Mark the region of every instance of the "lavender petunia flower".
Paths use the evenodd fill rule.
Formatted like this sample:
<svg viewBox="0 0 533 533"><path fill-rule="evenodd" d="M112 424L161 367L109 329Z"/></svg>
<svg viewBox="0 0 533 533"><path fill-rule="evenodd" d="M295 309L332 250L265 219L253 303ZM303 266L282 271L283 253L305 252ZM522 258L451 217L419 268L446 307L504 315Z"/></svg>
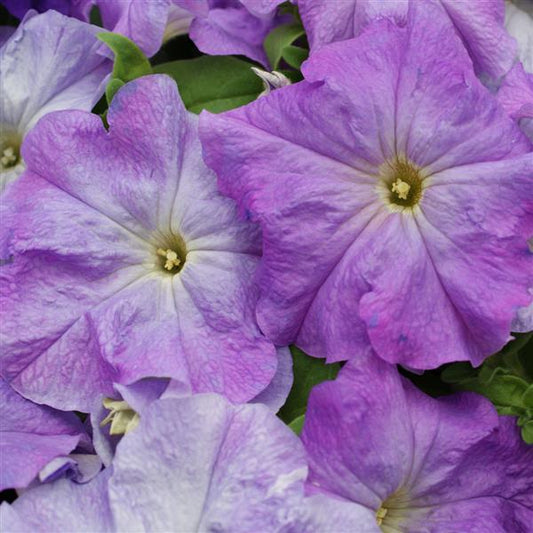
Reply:
<svg viewBox="0 0 533 533"><path fill-rule="evenodd" d="M26 134L42 116L52 111L63 109L79 109L89 111L103 94L105 78L111 69L111 62L96 52L102 46L94 35L102 30L51 11L41 15L29 14L0 50L0 76L1 82L0 105L0 191L23 172L24 164L20 155L20 146Z"/></svg>
<svg viewBox="0 0 533 533"><path fill-rule="evenodd" d="M191 17L172 7L171 0L35 0L31 1L7 0L6 7L15 15L22 18L31 8L43 13L49 10L57 10L65 15L89 22L91 10L96 6L99 10L103 27L113 32L122 34L131 39L149 56L154 55L160 48L165 32L169 32L168 36L176 35L188 27ZM184 22L184 18L188 18L188 22Z"/></svg>
<svg viewBox="0 0 533 533"><path fill-rule="evenodd" d="M79 419L72 413L65 413L43 406L35 404L23 398L12 389L4 380L0 380L0 490L11 488L21 489L30 484L43 468L56 458L69 454L81 441L88 438ZM50 470L56 471L57 467Z"/></svg>
<svg viewBox="0 0 533 533"><path fill-rule="evenodd" d="M312 492L334 495L373 510L383 532L412 532L445 533L462 531L475 533L504 532L526 533L533 522L533 448L523 443L511 417L499 417L490 402L476 394L466 393L435 399L425 395L400 375L395 368L371 356L362 360L350 362L341 371L336 381L319 384L311 393L302 438L308 453L310 473L307 482Z"/></svg>
<svg viewBox="0 0 533 533"><path fill-rule="evenodd" d="M376 19L385 18L396 21L399 25L404 25L411 9L426 9L432 12L433 16L448 21L448 33L456 32L461 38L473 61L477 75L489 86L497 86L499 82L511 68L515 61L516 51L516 44L504 28L505 9L503 0L485 0L481 1L463 0L393 0L345 0L341 1L321 0L297 0L300 13L312 50L317 50L329 43L358 36L369 22Z"/></svg>
<svg viewBox="0 0 533 533"><path fill-rule="evenodd" d="M145 54L149 57L153 56L160 48L169 21L170 0L88 0L86 12L88 18L89 11L92 5L98 6L104 28L117 33L124 35L134 41ZM175 26L177 15L173 12L173 16L170 20Z"/></svg>
<svg viewBox="0 0 533 533"><path fill-rule="evenodd" d="M91 419L94 447L106 466L111 463L118 440L117 435L121 435L136 427L140 418L151 404L158 399L180 398L192 395L190 387L183 383L175 380L148 378L127 386L115 384L116 394L112 394L114 399L108 398L99 398L95 403L91 412ZM276 373L268 386L248 403L263 404L276 414L285 402L290 391L293 382L292 359L289 349L285 347L277 349L278 363Z"/></svg>
<svg viewBox="0 0 533 533"><path fill-rule="evenodd" d="M256 291L253 278L260 254L260 236L257 226L238 220L233 202L217 194L215 176L203 163L195 116L186 112L173 81L165 76L149 76L128 84L115 96L107 116L111 130L106 131L99 116L80 112L62 112L44 118L28 136L22 151L29 170L5 193L15 212L2 232L8 235L12 262L1 269L2 291L0 303L2 375L25 397L65 410L89 411L98 395L113 393L112 383L129 384L145 377L169 377L189 385L194 392L216 391L237 402L249 400L265 389L275 374L277 363L276 349L260 332L254 318Z"/></svg>
<svg viewBox="0 0 533 533"><path fill-rule="evenodd" d="M264 39L273 28L287 20L285 16L276 14L276 8L284 0L171 0L177 5L195 15L190 28L190 37L202 52L213 55L242 54L268 67L268 60L263 45Z"/></svg>
<svg viewBox="0 0 533 533"><path fill-rule="evenodd" d="M263 259L258 271L261 290L257 313L261 330L277 344L294 342L306 352L332 361L351 358L374 349L381 358L416 369L433 368L450 361L469 360L477 365L508 342L511 322L517 309L530 303L531 257L526 242L532 231L532 145L473 74L470 61L458 39L451 36L438 13L439 7L427 3L403 29L387 21L377 21L358 39L335 43L314 54L302 69L307 81L283 88L242 108L216 116L204 113L200 122L205 159L218 175L221 190L237 200L245 214L260 222L263 232Z"/></svg>
<svg viewBox="0 0 533 533"><path fill-rule="evenodd" d="M0 510L5 533L27 530L126 531L217 531L320 532L346 530L366 532L377 531L372 513L363 507L317 495L307 501L303 493L307 468L304 450L298 438L264 406L252 405L231 406L224 398L213 395L201 395L193 397L153 402L143 415L137 428L123 437L119 443L112 467L85 486L75 486L64 480L27 492L11 506L4 504Z"/></svg>

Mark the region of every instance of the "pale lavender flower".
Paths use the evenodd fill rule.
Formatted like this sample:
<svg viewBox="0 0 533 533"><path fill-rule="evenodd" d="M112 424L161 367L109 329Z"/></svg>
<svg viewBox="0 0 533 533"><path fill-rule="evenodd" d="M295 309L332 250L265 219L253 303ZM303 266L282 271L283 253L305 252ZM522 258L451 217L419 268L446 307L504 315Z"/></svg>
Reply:
<svg viewBox="0 0 533 533"><path fill-rule="evenodd" d="M169 377L188 385L193 392L219 392L236 402L251 400L268 386L277 370L276 348L261 334L254 317L256 290L253 279L260 255L260 233L254 224L238 220L234 203L217 192L215 175L204 165L197 133L197 117L185 111L174 82L166 76L146 76L127 85L116 94L108 112L109 132L98 116L81 112L62 112L44 117L28 136L22 151L29 170L5 194L14 211L2 228L1 240L7 240L12 261L1 269L1 373L23 396L59 408L89 412L97 395L113 393L113 383L128 384L146 377Z"/></svg>
<svg viewBox="0 0 533 533"><path fill-rule="evenodd" d="M360 506L319 495L309 498L304 498L304 480L308 472L304 449L297 436L264 406L254 405L233 406L218 395L198 395L190 398L160 400L152 403L141 417L138 427L121 439L112 465L88 484L81 486L63 480L29 491L11 505L3 504L0 513L4 532L65 530L86 531L249 531L315 533L346 531L378 532L372 512Z"/></svg>
<svg viewBox="0 0 533 533"><path fill-rule="evenodd" d="M261 291L257 312L260 329L277 344L294 342L309 354L334 360L350 359L374 350L385 360L417 369L432 368L451 361L468 360L477 365L509 341L511 323L519 308L529 305L532 267L527 241L533 230L533 155L530 142L475 76L463 45L439 15L441 7L424 2L403 28L383 19L373 24L357 39L334 43L313 54L303 68L306 81L277 90L244 107L218 115L204 114L200 120L205 159L218 175L221 190L238 201L244 214L260 223L263 231L263 259L257 275Z"/></svg>
<svg viewBox="0 0 533 533"><path fill-rule="evenodd" d="M533 448L523 443L512 417L499 417L489 401L473 393L458 394L437 399L427 396L400 375L394 367L372 356L347 363L335 381L320 384L311 392L302 436L309 458L310 472L307 482L311 492L335 496L372 510L383 532L417 532L446 533L453 532L492 533L501 532L528 533L533 522Z"/></svg>
<svg viewBox="0 0 533 533"><path fill-rule="evenodd" d="M64 109L79 109L89 111L103 94L105 78L111 69L111 62L96 52L103 44L94 37L100 29L52 11L40 15L29 14L0 49L0 191L24 171L24 163L20 154L20 147L25 136L41 117L52 111Z"/></svg>

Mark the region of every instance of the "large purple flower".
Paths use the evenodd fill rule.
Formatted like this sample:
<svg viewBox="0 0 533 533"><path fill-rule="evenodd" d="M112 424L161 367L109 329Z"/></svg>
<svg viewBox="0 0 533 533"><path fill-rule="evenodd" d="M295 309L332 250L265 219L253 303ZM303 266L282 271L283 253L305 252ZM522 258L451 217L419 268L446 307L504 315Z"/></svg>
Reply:
<svg viewBox="0 0 533 533"><path fill-rule="evenodd" d="M247 106L217 116L204 113L201 126L206 161L217 172L222 191L238 200L244 212L262 224L264 253L259 272L261 292L257 313L261 330L277 344L295 342L310 354L334 360L351 358L372 348L384 359L420 369L436 367L448 361L469 360L476 365L507 343L511 322L518 308L530 302L531 258L527 244L532 228L532 145L475 76L463 46L437 15L440 7L425 3L403 29L387 21L377 21L360 38L333 44L313 54L302 70L308 80L276 91Z"/></svg>
<svg viewBox="0 0 533 533"><path fill-rule="evenodd" d="M102 531L275 531L298 532L352 531L369 532L377 531L372 513L365 508L320 495L304 500L304 480L307 474L307 464L302 444L289 428L263 406L246 405L232 406L222 398L214 395L201 395L189 398L162 400L153 403L143 415L137 428L124 436L118 446L113 465L87 485L79 486L64 480L27 492L11 506L4 504L1 509L2 530L6 532L37 530Z"/></svg>
<svg viewBox="0 0 533 533"><path fill-rule="evenodd" d="M447 22L448 32L459 35L473 60L476 73L488 85L498 85L500 81L511 68L516 59L516 43L504 28L505 10L505 2L501 0L423 0L344 0L340 1L322 0L297 0L301 17L307 33L312 50L317 50L330 43L351 38L359 35L369 22L376 19L387 18L403 26L409 17L409 10L422 8L432 12L433 16Z"/></svg>
<svg viewBox="0 0 533 533"><path fill-rule="evenodd" d="M336 495L346 501L351 501L373 510L383 532L507 532L526 533L533 522L533 449L523 443L511 417L499 417L490 402L478 395L468 393L433 399L423 394L407 380L400 377L396 369L371 355L363 360L348 363L335 381L321 384L311 392L302 438L309 456L310 471L307 483L312 492Z"/></svg>
<svg viewBox="0 0 533 533"><path fill-rule="evenodd" d="M26 17L16 31L0 49L0 191L23 172L24 164L20 156L20 146L26 134L42 116L52 111L63 109L79 109L89 111L103 94L105 77L111 71L111 62L96 52L103 45L94 35L102 30L51 11L41 15L31 14Z"/></svg>
<svg viewBox="0 0 533 533"><path fill-rule="evenodd" d="M2 375L25 397L63 409L89 411L98 395L112 393L112 383L128 384L145 377L169 377L188 384L193 391L217 391L234 401L247 401L263 391L277 371L276 349L259 331L254 315L256 292L252 279L259 259L260 243L258 227L238 220L233 202L217 194L215 175L203 164L197 132L197 118L185 110L173 81L165 76L150 76L128 84L115 96L108 114L109 132L98 116L80 112L64 112L46 116L28 136L22 151L29 170L5 193L14 212L4 225L2 238L9 237L11 263L0 269L2 284L1 305Z"/></svg>
<svg viewBox="0 0 533 533"><path fill-rule="evenodd" d="M70 453L83 440L87 441L87 436L79 419L72 413L66 413L32 403L18 395L4 380L0 378L0 491L9 488L23 488L30 484L40 471L52 460Z"/></svg>

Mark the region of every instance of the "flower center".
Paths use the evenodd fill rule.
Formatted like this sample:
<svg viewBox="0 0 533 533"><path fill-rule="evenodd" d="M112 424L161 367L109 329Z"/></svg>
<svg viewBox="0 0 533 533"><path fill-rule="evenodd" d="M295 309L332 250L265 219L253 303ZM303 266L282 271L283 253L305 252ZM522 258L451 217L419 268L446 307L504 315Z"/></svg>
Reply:
<svg viewBox="0 0 533 533"><path fill-rule="evenodd" d="M376 513L376 521L379 526L381 526L385 517L387 513L387 509L382 506L381 506Z"/></svg>
<svg viewBox="0 0 533 533"><path fill-rule="evenodd" d="M181 271L185 265L187 252L185 243L181 237L182 236L171 235L171 236L164 238L161 246L156 249L156 253L160 269L164 272L170 274L175 274Z"/></svg>
<svg viewBox="0 0 533 533"><path fill-rule="evenodd" d="M3 125L0 125L1 136L0 137L0 172L8 170L18 164L20 160L20 145L21 143L19 135L15 132L7 128Z"/></svg>
<svg viewBox="0 0 533 533"><path fill-rule="evenodd" d="M108 415L100 424L100 426L104 426L110 422L110 435L122 435L136 428L140 419L138 414L131 408L127 402L119 400L114 400L110 398L104 398L103 403L104 407L110 411Z"/></svg>
<svg viewBox="0 0 533 533"><path fill-rule="evenodd" d="M421 199L423 190L423 178L421 169L406 159L399 158L388 162L381 169L382 182L386 189L385 196L386 202L392 206L400 206L406 208L413 207L419 203Z"/></svg>
<svg viewBox="0 0 533 533"><path fill-rule="evenodd" d="M408 531L405 527L407 517L408 517L409 507L408 509L409 501L408 496L404 489L400 488L397 492L388 497L382 504L376 513L376 521L381 530L385 533L397 533L401 531Z"/></svg>

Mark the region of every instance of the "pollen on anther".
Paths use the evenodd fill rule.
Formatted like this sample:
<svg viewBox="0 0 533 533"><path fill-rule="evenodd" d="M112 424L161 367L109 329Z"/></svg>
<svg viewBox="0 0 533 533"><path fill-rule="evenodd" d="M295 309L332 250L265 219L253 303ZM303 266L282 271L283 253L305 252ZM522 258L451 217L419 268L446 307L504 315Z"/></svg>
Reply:
<svg viewBox="0 0 533 533"><path fill-rule="evenodd" d="M170 271L177 267L181 264L181 260L176 252L170 249L165 250L161 248L157 249L157 254L167 259L166 260L164 266L166 270Z"/></svg>
<svg viewBox="0 0 533 533"><path fill-rule="evenodd" d="M410 186L407 182L403 181L399 178L392 184L391 190L398 195L399 198L403 200L407 200L408 194L410 190Z"/></svg>

